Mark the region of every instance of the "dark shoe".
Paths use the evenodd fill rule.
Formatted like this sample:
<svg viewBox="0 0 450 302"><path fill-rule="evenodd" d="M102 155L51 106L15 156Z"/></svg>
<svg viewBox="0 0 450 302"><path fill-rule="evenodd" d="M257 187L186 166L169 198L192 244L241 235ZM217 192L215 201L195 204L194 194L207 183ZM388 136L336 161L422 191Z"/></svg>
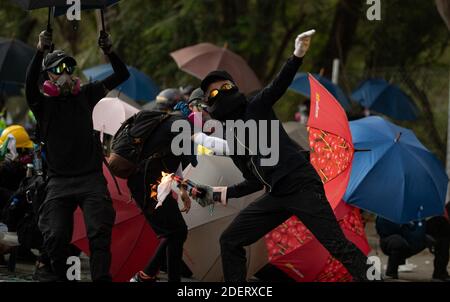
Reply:
<svg viewBox="0 0 450 302"><path fill-rule="evenodd" d="M130 279L129 283L130 282L142 282L153 283L157 282L157 277L153 276L149 276L142 271L141 271L137 273Z"/></svg>
<svg viewBox="0 0 450 302"><path fill-rule="evenodd" d="M389 272L387 270L385 274L387 280L388 279L397 279L395 280L399 279L398 272Z"/></svg>
<svg viewBox="0 0 450 302"><path fill-rule="evenodd" d="M41 265L37 264L33 276L33 280L35 280L41 282L56 282L60 281L59 277L55 274L54 274L49 265Z"/></svg>

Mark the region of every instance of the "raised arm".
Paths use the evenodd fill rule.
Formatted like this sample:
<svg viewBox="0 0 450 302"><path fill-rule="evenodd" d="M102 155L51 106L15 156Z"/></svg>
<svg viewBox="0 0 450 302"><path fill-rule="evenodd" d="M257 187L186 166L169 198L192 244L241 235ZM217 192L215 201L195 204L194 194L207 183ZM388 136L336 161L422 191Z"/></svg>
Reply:
<svg viewBox="0 0 450 302"><path fill-rule="evenodd" d="M44 54L39 49L35 54L27 70L25 87L26 97L27 102L29 107L35 114L39 111L40 105L42 101L42 96L38 84L40 73L41 66Z"/></svg>
<svg viewBox="0 0 450 302"><path fill-rule="evenodd" d="M273 81L252 99L252 103L257 106L272 107L285 93L291 84L299 68L302 64L304 56L309 48L311 38L314 34L316 30L311 30L298 35L295 41L295 49L293 55L289 58Z"/></svg>
<svg viewBox="0 0 450 302"><path fill-rule="evenodd" d="M30 108L35 114L38 113L43 97L39 89L38 83L40 75L41 70L41 66L43 59L44 55L44 51L51 48L52 42L52 34L47 31L42 31L39 36L39 41L37 45L37 51L34 56L27 70L25 87L26 97L27 102Z"/></svg>
<svg viewBox="0 0 450 302"><path fill-rule="evenodd" d="M90 106L93 108L100 100L106 96L109 91L113 90L128 79L130 75L126 65L122 61L112 50L112 43L110 37L111 36L102 30L98 41L99 47L103 50L104 54L108 57L114 73L102 81L98 81L90 84L86 87Z"/></svg>

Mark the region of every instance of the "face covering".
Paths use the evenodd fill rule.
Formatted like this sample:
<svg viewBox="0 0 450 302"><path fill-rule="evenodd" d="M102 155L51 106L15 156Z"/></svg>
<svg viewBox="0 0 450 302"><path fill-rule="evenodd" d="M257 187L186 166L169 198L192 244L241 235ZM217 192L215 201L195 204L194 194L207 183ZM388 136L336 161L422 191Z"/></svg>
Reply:
<svg viewBox="0 0 450 302"><path fill-rule="evenodd" d="M52 97L73 95L77 95L80 91L80 79L76 77L72 77L66 73L65 73L58 78L58 79L54 81L50 80L46 80L43 85L43 91L45 95Z"/></svg>
<svg viewBox="0 0 450 302"><path fill-rule="evenodd" d="M208 113L210 114L212 118L220 121L233 120L237 120L242 118L244 114L247 103L247 98L236 88L226 91L222 91L212 100L212 104L207 108Z"/></svg>

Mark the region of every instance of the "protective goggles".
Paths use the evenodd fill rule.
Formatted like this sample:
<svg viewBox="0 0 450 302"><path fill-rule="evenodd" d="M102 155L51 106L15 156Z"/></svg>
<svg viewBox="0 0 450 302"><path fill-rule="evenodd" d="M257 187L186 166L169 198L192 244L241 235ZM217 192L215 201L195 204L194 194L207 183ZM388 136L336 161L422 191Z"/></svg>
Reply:
<svg viewBox="0 0 450 302"><path fill-rule="evenodd" d="M236 86L230 83L226 83L222 85L220 89L217 89L211 90L208 96L208 100L211 101L222 91L228 91L234 88Z"/></svg>
<svg viewBox="0 0 450 302"><path fill-rule="evenodd" d="M71 66L65 63L60 63L58 66L51 68L47 71L49 71L54 74L59 75L63 74L65 70L67 73L67 74L71 75L73 74L75 70L75 66Z"/></svg>

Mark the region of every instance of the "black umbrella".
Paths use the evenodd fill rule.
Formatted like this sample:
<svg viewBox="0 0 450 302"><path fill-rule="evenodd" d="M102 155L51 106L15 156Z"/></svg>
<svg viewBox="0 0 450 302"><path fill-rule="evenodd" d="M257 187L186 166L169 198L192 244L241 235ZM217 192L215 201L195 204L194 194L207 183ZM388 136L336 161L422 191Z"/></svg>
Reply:
<svg viewBox="0 0 450 302"><path fill-rule="evenodd" d="M11 0L11 1L20 5L23 9L27 10L31 10L48 7L49 11L48 19L47 30L51 32L51 19L55 14L55 7L57 11L57 16L61 11L65 12L70 5L67 5L67 0ZM101 9L102 23L103 30L105 30L104 25L103 9L107 7L120 1L121 0L81 0L81 10L92 9Z"/></svg>
<svg viewBox="0 0 450 302"><path fill-rule="evenodd" d="M8 93L9 94L19 91L18 87L25 83L26 73L27 68L34 54L34 49L21 41L14 39L8 39L0 38L0 90Z"/></svg>

